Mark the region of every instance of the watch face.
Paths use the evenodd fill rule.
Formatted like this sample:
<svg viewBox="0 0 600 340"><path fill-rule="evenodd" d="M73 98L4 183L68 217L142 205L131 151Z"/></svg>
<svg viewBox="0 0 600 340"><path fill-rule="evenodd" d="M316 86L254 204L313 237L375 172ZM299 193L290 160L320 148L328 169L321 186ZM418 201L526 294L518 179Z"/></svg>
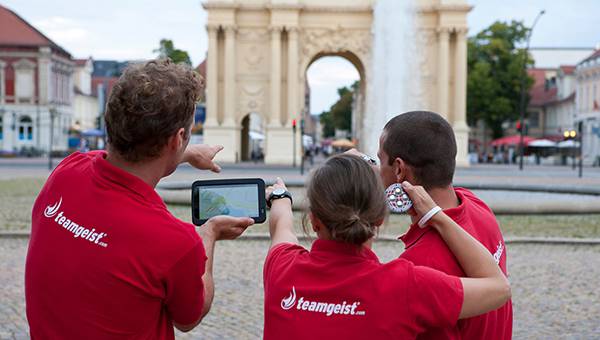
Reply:
<svg viewBox="0 0 600 340"><path fill-rule="evenodd" d="M277 188L273 190L272 194L275 195L281 195L286 192L285 191L285 190L281 188Z"/></svg>

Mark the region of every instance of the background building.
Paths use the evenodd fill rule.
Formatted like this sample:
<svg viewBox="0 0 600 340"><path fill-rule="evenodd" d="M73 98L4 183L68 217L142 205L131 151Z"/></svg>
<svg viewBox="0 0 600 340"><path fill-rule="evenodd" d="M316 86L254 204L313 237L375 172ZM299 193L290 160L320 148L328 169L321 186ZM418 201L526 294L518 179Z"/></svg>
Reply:
<svg viewBox="0 0 600 340"><path fill-rule="evenodd" d="M74 86L73 115L73 122L72 129L79 132L97 128L99 113L98 99L95 93L92 92L92 85L93 61L91 57L87 59L79 59L75 60L75 71L73 77Z"/></svg>
<svg viewBox="0 0 600 340"><path fill-rule="evenodd" d="M70 54L9 9L0 5L0 149L4 153L24 152L34 154L50 150L67 151L68 131L71 125L73 114L72 106L74 94L72 77L75 65Z"/></svg>
<svg viewBox="0 0 600 340"><path fill-rule="evenodd" d="M585 59L578 63L575 71L577 84L575 124L583 123L583 160L585 164L600 165L600 48Z"/></svg>

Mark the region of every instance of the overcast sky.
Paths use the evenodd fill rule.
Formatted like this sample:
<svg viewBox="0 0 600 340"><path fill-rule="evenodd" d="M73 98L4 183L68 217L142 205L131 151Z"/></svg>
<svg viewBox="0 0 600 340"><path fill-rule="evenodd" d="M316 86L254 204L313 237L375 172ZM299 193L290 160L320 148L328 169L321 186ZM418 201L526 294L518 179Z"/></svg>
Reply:
<svg viewBox="0 0 600 340"><path fill-rule="evenodd" d="M198 0L126 0L79 1L71 0L0 0L1 4L13 10L71 53L76 59L91 56L96 59L113 59L122 60L151 58L161 38L173 39L176 47L188 51L195 65L204 59L207 47L207 38L204 26L206 15ZM599 0L468 0L474 7L469 16L470 34L474 34L497 20L524 20L526 25L530 25L540 9L545 9L546 13L539 22L532 36L531 47L596 47L600 41L600 30L598 26ZM352 84L358 77L358 73L350 63L341 58L323 58L314 63L307 73L311 87L311 112L318 113L329 108L337 98L336 88Z"/></svg>

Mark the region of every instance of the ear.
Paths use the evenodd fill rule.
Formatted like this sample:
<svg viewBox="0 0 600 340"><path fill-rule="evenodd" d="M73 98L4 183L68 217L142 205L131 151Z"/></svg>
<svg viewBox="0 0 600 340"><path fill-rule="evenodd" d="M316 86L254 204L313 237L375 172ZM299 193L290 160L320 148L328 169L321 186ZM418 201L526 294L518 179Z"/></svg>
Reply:
<svg viewBox="0 0 600 340"><path fill-rule="evenodd" d="M396 181L396 183L401 183L406 180L409 176L410 167L400 158L395 158L392 165L393 167L394 174Z"/></svg>
<svg viewBox="0 0 600 340"><path fill-rule="evenodd" d="M309 212L309 218L311 222L312 230L316 233L318 233L321 228L323 227L323 223L311 212Z"/></svg>
<svg viewBox="0 0 600 340"><path fill-rule="evenodd" d="M176 151L180 149L185 141L185 130L184 128L180 128L175 134L170 137L169 136L168 145L168 149L171 151Z"/></svg>

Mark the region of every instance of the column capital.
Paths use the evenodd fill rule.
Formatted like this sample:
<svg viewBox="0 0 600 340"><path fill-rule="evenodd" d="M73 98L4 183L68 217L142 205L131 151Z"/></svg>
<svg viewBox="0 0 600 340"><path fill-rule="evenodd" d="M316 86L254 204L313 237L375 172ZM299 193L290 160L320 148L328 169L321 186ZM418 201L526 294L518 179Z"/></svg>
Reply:
<svg viewBox="0 0 600 340"><path fill-rule="evenodd" d="M289 34L294 34L294 35L298 33L299 29L299 27L295 26L286 26L286 30L288 33Z"/></svg>
<svg viewBox="0 0 600 340"><path fill-rule="evenodd" d="M453 30L459 38L465 38L468 32L468 28L466 27L457 27L453 29Z"/></svg>
<svg viewBox="0 0 600 340"><path fill-rule="evenodd" d="M207 32L211 33L213 32L217 32L220 27L218 24L207 24L205 25Z"/></svg>
<svg viewBox="0 0 600 340"><path fill-rule="evenodd" d="M225 25L224 27L223 25L223 30L228 34L236 33L237 29L238 29L237 25Z"/></svg>
<svg viewBox="0 0 600 340"><path fill-rule="evenodd" d="M270 25L268 28L269 32L273 34L274 33L278 33L280 34L283 30L283 26L275 25Z"/></svg>
<svg viewBox="0 0 600 340"><path fill-rule="evenodd" d="M442 27L438 27L434 30L438 33L438 35L442 36L446 36L450 34L451 33L453 29L451 27L447 27L443 26Z"/></svg>

